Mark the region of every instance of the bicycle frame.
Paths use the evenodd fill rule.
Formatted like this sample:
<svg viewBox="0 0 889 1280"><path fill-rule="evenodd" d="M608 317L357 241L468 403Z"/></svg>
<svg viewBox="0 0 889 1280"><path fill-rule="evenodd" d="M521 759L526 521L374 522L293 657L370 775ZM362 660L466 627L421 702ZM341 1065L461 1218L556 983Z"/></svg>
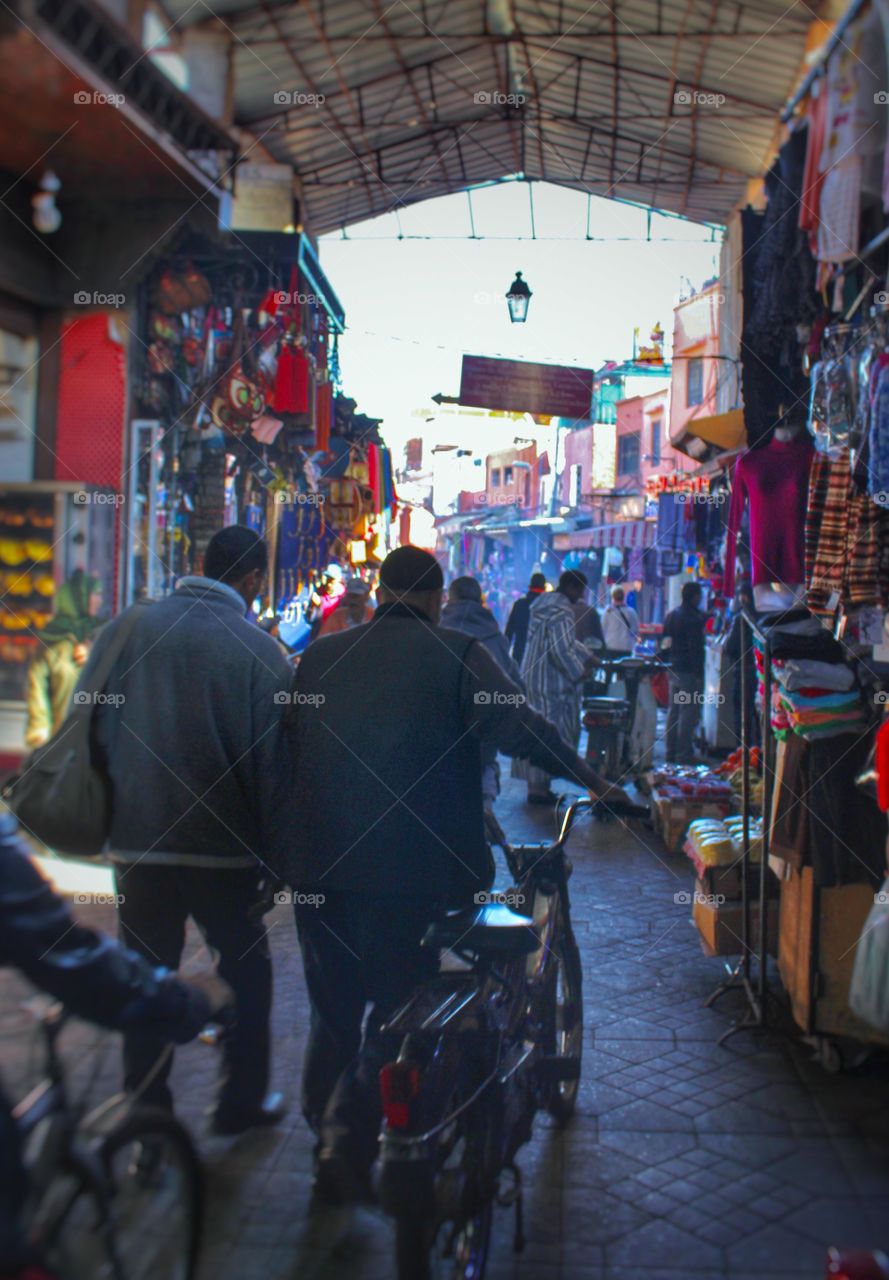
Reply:
<svg viewBox="0 0 889 1280"><path fill-rule="evenodd" d="M525 897L520 909L533 923L540 945L528 955L508 956L502 963L457 947L457 955L470 966L462 971L444 972L420 988L387 1024L386 1033L404 1036L398 1063L414 1065L423 1078L410 1105L409 1124L398 1129L385 1125L381 1137L381 1199L385 1208L396 1214L434 1214L440 1223L455 1218L466 1198L466 1185L454 1186L446 1204L436 1203L435 1181L461 1137L471 1133L470 1116L483 1109L492 1149L472 1172L486 1198L493 1198L500 1173L510 1167L517 1150L530 1139L534 1114L540 1106L546 1055L540 1005L555 963L553 947L561 910L568 919L567 868L563 850L577 813L593 806L584 798L568 807L554 844L512 846L493 820L488 833L503 849L518 895Z"/></svg>

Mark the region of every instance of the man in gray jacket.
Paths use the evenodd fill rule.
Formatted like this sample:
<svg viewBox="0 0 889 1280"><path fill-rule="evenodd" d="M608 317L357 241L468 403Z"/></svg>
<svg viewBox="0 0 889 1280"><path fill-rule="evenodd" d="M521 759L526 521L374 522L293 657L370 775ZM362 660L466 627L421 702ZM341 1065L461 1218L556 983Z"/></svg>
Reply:
<svg viewBox="0 0 889 1280"><path fill-rule="evenodd" d="M96 749L110 780L112 819L109 845L118 890L121 938L128 947L173 970L179 966L189 916L198 924L236 1001L236 1026L224 1042L225 1076L213 1119L216 1132L230 1134L279 1119L283 1112L280 1097L266 1098L270 1054L271 960L262 922L250 917L264 865L283 833L280 804L286 795L285 756L279 734L293 674L277 643L245 616L263 587L267 569L267 550L257 533L235 525L216 534L206 549L203 576L184 577L173 594L149 605L133 605L141 614L95 707ZM152 1071L165 1043L156 1033L132 1029L124 1038L125 1086L135 1091ZM143 1098L153 1105L172 1106L168 1061L151 1079ZM83 676L84 689L122 620L118 617L99 633Z"/></svg>

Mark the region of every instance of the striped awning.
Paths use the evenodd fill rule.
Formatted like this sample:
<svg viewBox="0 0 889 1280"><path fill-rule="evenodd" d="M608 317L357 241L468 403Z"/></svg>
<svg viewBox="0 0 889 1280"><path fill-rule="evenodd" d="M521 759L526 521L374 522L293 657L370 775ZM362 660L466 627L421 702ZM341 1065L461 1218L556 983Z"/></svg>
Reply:
<svg viewBox="0 0 889 1280"><path fill-rule="evenodd" d="M557 534L554 538L554 550L560 551L614 547L631 549L652 547L655 543L657 524L655 520L636 520L616 523L573 532L566 534Z"/></svg>

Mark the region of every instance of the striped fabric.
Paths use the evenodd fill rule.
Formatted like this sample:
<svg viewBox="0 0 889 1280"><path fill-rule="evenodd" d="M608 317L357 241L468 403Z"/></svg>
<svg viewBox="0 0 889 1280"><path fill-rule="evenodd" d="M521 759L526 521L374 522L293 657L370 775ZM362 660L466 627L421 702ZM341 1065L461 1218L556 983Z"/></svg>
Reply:
<svg viewBox="0 0 889 1280"><path fill-rule="evenodd" d="M855 491L852 482L849 451L845 450L834 459L818 452L814 455L810 474L809 497L805 528L805 557L807 581L807 603L814 613L832 612L830 597L835 592L846 607L885 602L889 599L889 525L886 508L876 505L871 498Z"/></svg>

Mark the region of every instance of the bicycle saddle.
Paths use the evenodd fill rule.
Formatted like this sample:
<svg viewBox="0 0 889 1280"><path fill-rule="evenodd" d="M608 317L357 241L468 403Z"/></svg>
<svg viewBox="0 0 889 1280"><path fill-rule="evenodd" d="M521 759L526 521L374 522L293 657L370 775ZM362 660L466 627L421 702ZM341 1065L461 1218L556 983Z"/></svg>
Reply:
<svg viewBox="0 0 889 1280"><path fill-rule="evenodd" d="M441 949L458 947L482 955L513 955L528 954L540 948L540 941L532 921L514 912L507 905L493 905L473 906L447 915L430 926L423 940L423 946Z"/></svg>

